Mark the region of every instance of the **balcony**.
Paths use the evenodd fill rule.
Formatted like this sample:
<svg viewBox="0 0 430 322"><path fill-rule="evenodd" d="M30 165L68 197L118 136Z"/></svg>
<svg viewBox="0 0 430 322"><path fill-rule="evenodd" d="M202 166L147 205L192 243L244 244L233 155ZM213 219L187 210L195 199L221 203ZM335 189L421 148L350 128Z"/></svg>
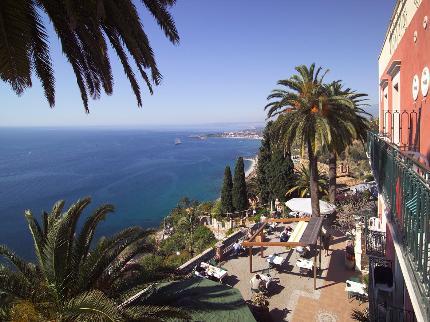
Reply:
<svg viewBox="0 0 430 322"><path fill-rule="evenodd" d="M369 132L367 146L368 152L373 173L377 182L379 194L382 194L387 211L387 219L392 226L399 241L402 255L407 266L408 274L411 278L413 285L420 297L420 302L424 307L424 314L430 317L430 246L430 190L429 186L430 169L414 160L395 146L376 134Z"/></svg>
<svg viewBox="0 0 430 322"><path fill-rule="evenodd" d="M386 233L381 231L372 230L367 227L367 223L366 222L365 239L366 253L368 256L381 257L385 257L386 251Z"/></svg>

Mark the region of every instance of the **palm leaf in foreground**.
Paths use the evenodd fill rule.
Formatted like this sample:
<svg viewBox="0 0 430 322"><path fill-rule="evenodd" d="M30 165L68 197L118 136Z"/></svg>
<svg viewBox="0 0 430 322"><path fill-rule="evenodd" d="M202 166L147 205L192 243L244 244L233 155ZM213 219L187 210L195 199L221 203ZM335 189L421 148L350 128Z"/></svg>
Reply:
<svg viewBox="0 0 430 322"><path fill-rule="evenodd" d="M179 35L169 10L175 4L174 0L143 0L139 1L125 0L121 1L109 0L92 1L38 0L1 0L0 5L0 79L10 84L11 88L19 95L27 88L32 86L32 71L40 79L50 106L53 107L55 103L55 85L54 74L49 50L50 46L45 24L49 21L59 39L63 53L73 69L85 111L89 111L88 100L99 98L102 90L109 95L113 92L113 79L110 56L108 49L110 42L121 63L135 95L138 106L142 106L141 90L129 60L132 59L151 95L153 91L152 85L159 85L162 79L148 36L145 31L136 6L140 3L153 17L169 41L174 44L179 43ZM43 20L40 14L45 15Z"/></svg>
<svg viewBox="0 0 430 322"><path fill-rule="evenodd" d="M138 227L130 227L108 238L104 238L94 241L96 226L114 210L113 205L105 205L98 208L84 222L80 231L76 229L84 211L91 201L89 197L78 201L63 213L64 202L57 202L50 213L43 213L43 226L39 224L30 211L26 211L25 214L33 239L37 264L29 263L20 258L5 246L0 245L0 307L0 313L9 319L23 308L32 314L39 316L39 320L72 321L98 321L161 320L167 316L174 316L182 314L180 310L163 305L157 306L145 305L145 296L132 297L148 286L142 269L129 264L135 256L152 250L152 246L148 243L147 238L152 232ZM125 300L131 297L135 300L123 305Z"/></svg>

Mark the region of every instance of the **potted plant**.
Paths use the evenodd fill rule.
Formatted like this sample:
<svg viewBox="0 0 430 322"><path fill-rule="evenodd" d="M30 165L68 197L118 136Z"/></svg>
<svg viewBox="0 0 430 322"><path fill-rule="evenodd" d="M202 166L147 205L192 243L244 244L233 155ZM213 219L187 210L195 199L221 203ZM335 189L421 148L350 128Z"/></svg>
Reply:
<svg viewBox="0 0 430 322"><path fill-rule="evenodd" d="M249 305L252 312L254 316L257 321L272 321L269 311L269 302L267 296L261 292L259 293L254 293L252 297L251 298Z"/></svg>

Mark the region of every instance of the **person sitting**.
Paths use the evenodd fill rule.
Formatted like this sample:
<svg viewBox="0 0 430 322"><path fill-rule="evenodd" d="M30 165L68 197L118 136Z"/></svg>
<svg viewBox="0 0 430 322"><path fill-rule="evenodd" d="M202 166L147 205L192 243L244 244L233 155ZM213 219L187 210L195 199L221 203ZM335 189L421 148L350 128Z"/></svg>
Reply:
<svg viewBox="0 0 430 322"><path fill-rule="evenodd" d="M207 276L205 268L204 268L199 264L198 266L197 264L195 271L195 275L203 278Z"/></svg>
<svg viewBox="0 0 430 322"><path fill-rule="evenodd" d="M287 242L289 238L289 236L288 236L286 231L285 230L283 231L282 232L280 236L280 242Z"/></svg>
<svg viewBox="0 0 430 322"><path fill-rule="evenodd" d="M239 240L236 240L234 244L233 243L233 248L235 256L241 255L240 254L243 250L243 248L240 243Z"/></svg>
<svg viewBox="0 0 430 322"><path fill-rule="evenodd" d="M251 287L251 291L256 293L260 293L264 283L259 274L256 274L250 281Z"/></svg>

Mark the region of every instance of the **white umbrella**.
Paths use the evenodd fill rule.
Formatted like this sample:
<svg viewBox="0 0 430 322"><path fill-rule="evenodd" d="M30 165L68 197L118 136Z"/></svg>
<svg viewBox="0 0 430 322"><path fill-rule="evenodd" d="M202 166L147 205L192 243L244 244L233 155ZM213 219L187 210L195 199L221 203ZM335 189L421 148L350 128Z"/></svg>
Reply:
<svg viewBox="0 0 430 322"><path fill-rule="evenodd" d="M292 199L291 199L285 203L286 206L293 211L306 213L307 214L312 214L311 198L294 198ZM320 209L320 213L324 215L333 213L336 209L337 208L333 205L327 202L320 200L319 201Z"/></svg>

